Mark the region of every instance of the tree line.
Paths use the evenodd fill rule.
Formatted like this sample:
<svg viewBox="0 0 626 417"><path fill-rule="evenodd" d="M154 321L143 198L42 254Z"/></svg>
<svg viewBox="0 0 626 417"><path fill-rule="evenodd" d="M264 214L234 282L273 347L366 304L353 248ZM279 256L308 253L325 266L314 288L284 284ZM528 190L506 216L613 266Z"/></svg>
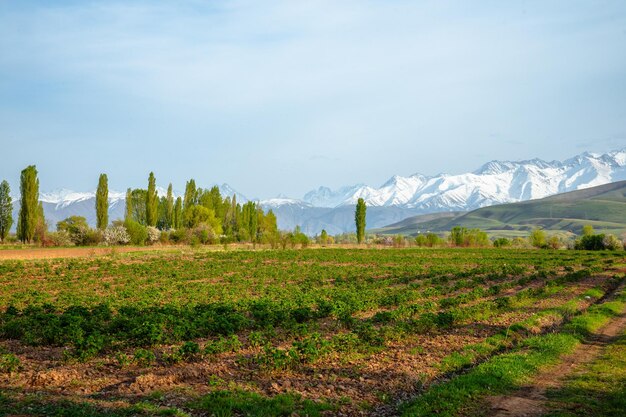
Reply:
<svg viewBox="0 0 626 417"><path fill-rule="evenodd" d="M239 203L235 196L222 196L218 186L207 189L196 187L195 180L191 179L186 184L184 197L174 199L171 182L168 187L166 196L157 195L155 174L151 172L148 178L147 188L128 189L126 194L124 219L109 222L108 179L106 174L100 174L95 198L96 230L90 229L85 218L80 216L72 216L57 223L57 233L54 237L60 245L66 244L119 243L152 243L157 240L171 240L175 242L202 243L216 243L243 242L280 244L281 239L302 240L303 235L299 230L281 235L278 229L276 217L272 211L264 212L256 202ZM17 238L24 243L44 240L47 229L42 204L39 200L39 182L37 168L33 164L22 170L20 178L20 206L17 222ZM7 180L0 182L0 242L6 239L13 224L13 205Z"/></svg>

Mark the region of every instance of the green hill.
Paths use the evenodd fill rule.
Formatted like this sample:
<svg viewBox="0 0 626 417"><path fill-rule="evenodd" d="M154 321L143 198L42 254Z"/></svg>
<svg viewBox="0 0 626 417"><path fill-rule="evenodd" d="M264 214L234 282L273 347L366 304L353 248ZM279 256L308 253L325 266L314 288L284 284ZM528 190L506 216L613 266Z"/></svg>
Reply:
<svg viewBox="0 0 626 417"><path fill-rule="evenodd" d="M596 230L619 235L626 231L626 180L586 189L560 194L537 200L486 207L465 213L441 213L411 217L399 222L374 231L379 233L413 235L426 232L441 232L448 231L455 226L484 229L492 236L516 236L538 227L548 230L579 234L586 223L592 225Z"/></svg>

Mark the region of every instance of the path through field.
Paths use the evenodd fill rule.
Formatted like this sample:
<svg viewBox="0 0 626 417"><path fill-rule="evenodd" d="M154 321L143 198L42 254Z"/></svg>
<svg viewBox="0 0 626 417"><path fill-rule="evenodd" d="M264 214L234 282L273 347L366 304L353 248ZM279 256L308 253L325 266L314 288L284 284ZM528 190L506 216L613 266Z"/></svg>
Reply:
<svg viewBox="0 0 626 417"><path fill-rule="evenodd" d="M509 395L503 396L495 396L488 399L490 409L487 415L494 417L531 417L540 416L548 411L546 405L548 400L546 394L548 390L561 388L564 384L567 377L582 371L595 359L600 356L605 348L616 340L626 329L626 311L593 334L570 355L566 357L555 367L551 367L543 371L533 379L532 383Z"/></svg>

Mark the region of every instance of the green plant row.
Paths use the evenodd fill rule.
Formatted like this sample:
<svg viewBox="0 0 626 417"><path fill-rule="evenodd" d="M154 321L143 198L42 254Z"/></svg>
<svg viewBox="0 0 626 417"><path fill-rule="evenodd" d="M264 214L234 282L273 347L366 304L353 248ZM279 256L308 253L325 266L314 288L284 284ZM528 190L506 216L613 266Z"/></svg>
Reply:
<svg viewBox="0 0 626 417"><path fill-rule="evenodd" d="M487 396L508 393L525 383L543 367L556 363L562 355L573 351L584 338L614 317L622 313L626 307L626 294L620 293L615 301L592 306L586 312L575 317L558 333L542 335L528 338L521 342L515 351L497 356L479 365L467 373L432 387L419 397L405 404L401 411L403 416L429 416L434 415L450 417L469 414L476 406L476 402Z"/></svg>

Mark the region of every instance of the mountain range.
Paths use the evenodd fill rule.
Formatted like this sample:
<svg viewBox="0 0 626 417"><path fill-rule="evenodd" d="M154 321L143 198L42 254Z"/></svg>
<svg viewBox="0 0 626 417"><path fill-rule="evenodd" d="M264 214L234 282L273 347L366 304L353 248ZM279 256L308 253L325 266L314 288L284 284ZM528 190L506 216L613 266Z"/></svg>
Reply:
<svg viewBox="0 0 626 417"><path fill-rule="evenodd" d="M419 214L449 212L468 211L487 206L538 199L552 195L596 186L626 179L626 148L602 154L586 152L563 161L546 161L539 159L520 161L490 161L473 172L458 174L442 174L431 176L416 174L406 177L395 175L378 188L362 184L341 187L334 190L327 187L320 187L307 193L300 199L294 199L283 196L258 201L263 208L273 210L277 217L280 229L292 229L298 224L306 234L314 235L324 229L331 234L354 231L354 206L359 198L363 198L368 205L367 218L367 228L379 228ZM95 192L80 193L66 190L40 194L46 217L51 225L71 215L85 216L90 224L95 224ZM110 219L122 218L124 213L124 193L110 191ZM227 184L219 186L223 195L237 195L238 201L247 201L246 197L236 191Z"/></svg>
<svg viewBox="0 0 626 417"><path fill-rule="evenodd" d="M527 236L528 232L535 228L557 231L563 236L580 235L585 225L591 225L596 230L621 236L626 232L626 180L558 194L540 199L496 205L481 208L468 212L447 212L413 216L392 225L373 231L384 234L393 234L414 235L431 232L438 233L449 231L452 227L459 226L470 229L477 228L487 231L491 236L508 237Z"/></svg>

